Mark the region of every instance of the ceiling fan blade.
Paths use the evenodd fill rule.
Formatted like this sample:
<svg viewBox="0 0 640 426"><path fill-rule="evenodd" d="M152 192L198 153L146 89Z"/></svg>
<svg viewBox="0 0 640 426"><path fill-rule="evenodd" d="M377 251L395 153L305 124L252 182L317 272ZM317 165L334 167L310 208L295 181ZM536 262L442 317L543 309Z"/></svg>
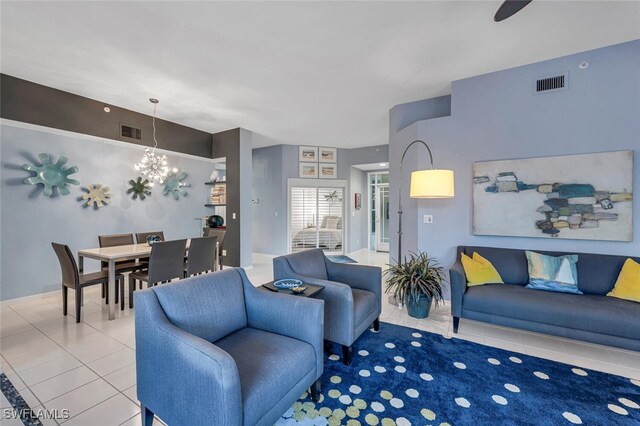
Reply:
<svg viewBox="0 0 640 426"><path fill-rule="evenodd" d="M494 21L497 22L503 21L518 12L530 3L533 0L505 0L500 7L496 13L494 17Z"/></svg>

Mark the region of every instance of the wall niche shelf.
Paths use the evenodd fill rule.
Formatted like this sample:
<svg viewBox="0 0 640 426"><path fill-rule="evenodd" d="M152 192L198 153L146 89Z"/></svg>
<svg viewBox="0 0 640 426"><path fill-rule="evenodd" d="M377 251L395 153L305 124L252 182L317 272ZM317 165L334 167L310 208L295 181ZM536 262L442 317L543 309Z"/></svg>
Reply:
<svg viewBox="0 0 640 426"><path fill-rule="evenodd" d="M227 183L226 179L225 181L206 182L205 181L205 185L209 185L213 186L218 185L222 185L227 184Z"/></svg>
<svg viewBox="0 0 640 426"><path fill-rule="evenodd" d="M225 204L211 204L209 203L204 205L207 207L223 207L227 205Z"/></svg>

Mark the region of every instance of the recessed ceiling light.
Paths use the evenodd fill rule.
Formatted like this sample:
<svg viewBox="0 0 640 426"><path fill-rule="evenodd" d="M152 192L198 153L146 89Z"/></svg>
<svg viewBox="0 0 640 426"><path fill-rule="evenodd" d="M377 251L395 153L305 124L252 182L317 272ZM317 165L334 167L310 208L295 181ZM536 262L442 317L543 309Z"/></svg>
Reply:
<svg viewBox="0 0 640 426"><path fill-rule="evenodd" d="M110 108L108 106L104 106L104 108L103 108L106 113L109 113L110 112Z"/></svg>

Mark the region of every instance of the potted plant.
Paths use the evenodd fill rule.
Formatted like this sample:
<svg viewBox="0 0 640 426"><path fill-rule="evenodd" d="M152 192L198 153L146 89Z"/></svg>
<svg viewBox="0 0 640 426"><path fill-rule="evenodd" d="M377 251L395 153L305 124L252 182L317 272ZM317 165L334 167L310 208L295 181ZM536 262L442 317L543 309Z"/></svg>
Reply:
<svg viewBox="0 0 640 426"><path fill-rule="evenodd" d="M435 259L430 258L427 253L410 253L409 258L405 257L404 262L399 262L394 265L390 265L386 272L387 276L386 293L391 293L398 302L406 305L409 315L415 318L428 318L432 300L434 300L437 308L439 303L444 301L442 288L442 284L447 281L444 270Z"/></svg>

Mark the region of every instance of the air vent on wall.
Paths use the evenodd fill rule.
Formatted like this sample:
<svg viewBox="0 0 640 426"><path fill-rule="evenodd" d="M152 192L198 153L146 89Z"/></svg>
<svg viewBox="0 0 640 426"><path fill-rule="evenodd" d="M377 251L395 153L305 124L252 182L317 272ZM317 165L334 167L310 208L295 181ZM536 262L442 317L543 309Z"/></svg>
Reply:
<svg viewBox="0 0 640 426"><path fill-rule="evenodd" d="M567 87L568 79L568 74L566 73L560 74L546 77L535 79L535 93L544 93L553 92L565 89Z"/></svg>
<svg viewBox="0 0 640 426"><path fill-rule="evenodd" d="M133 127L129 125L123 124L121 122L120 127L120 136L124 138L137 140L141 140L142 138L142 133L141 129Z"/></svg>

